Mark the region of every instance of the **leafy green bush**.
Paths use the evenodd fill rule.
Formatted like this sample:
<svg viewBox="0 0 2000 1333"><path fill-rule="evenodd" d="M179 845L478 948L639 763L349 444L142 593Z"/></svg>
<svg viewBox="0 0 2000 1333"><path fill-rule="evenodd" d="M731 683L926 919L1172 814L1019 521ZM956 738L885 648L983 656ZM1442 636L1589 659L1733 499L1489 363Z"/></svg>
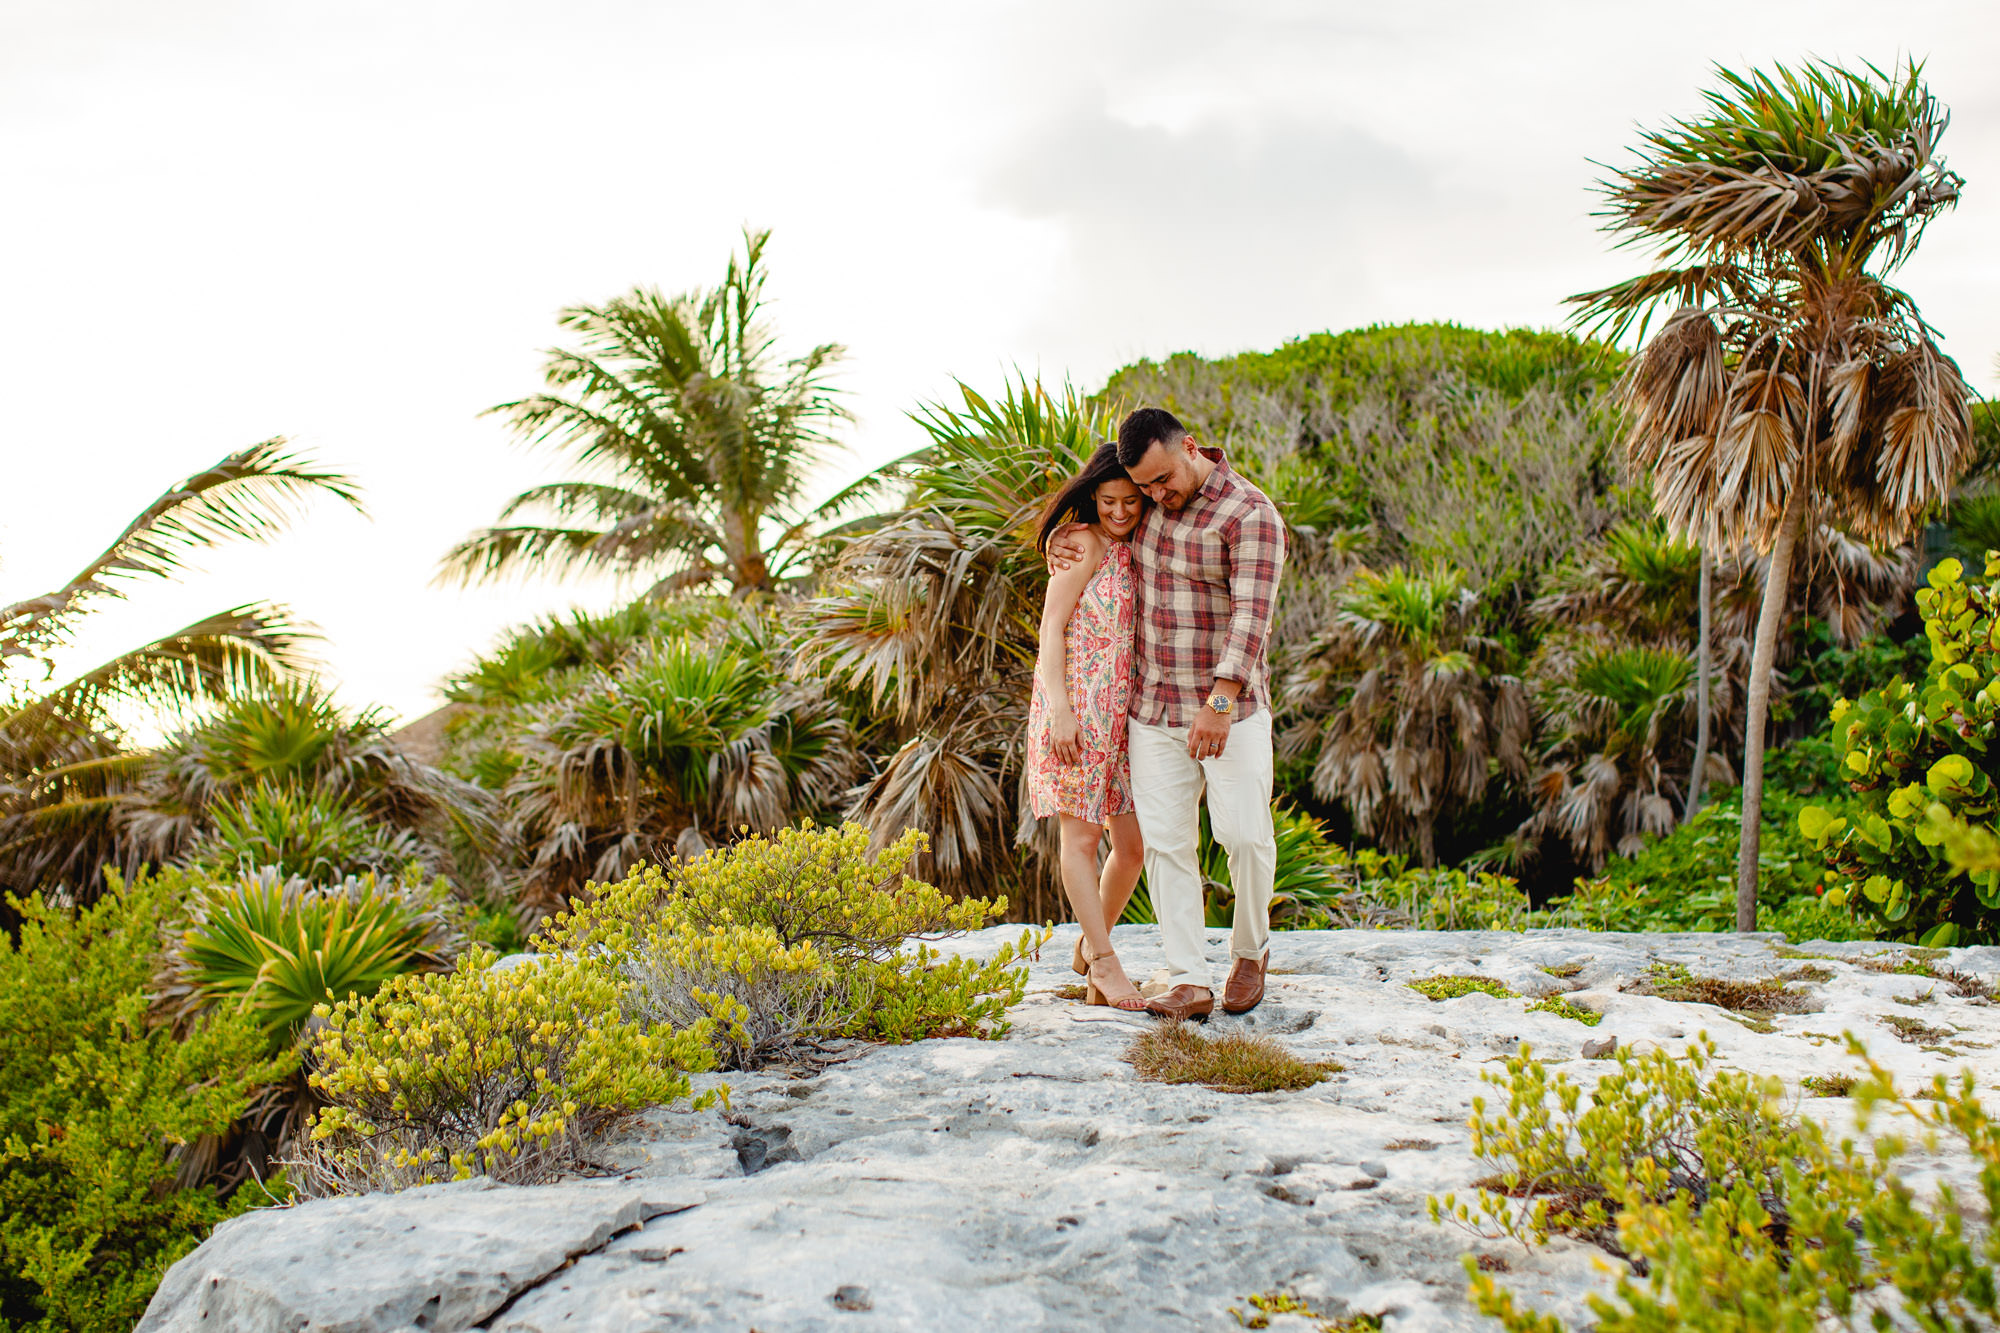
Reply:
<svg viewBox="0 0 2000 1333"><path fill-rule="evenodd" d="M625 996L613 969L598 959L549 954L533 965L496 972L493 953L476 949L445 974L407 974L389 979L376 996L317 1007L326 1024L311 1044L311 1084L328 1103L311 1120L306 1143L291 1166L300 1189L316 1194L403 1188L482 1173L515 1184L547 1180L577 1165L590 1139L625 1114L689 1095L688 1074L711 1066L707 1021L678 1032L621 1018Z"/></svg>
<svg viewBox="0 0 2000 1333"><path fill-rule="evenodd" d="M854 823L830 830L805 823L771 837L755 836L688 861L640 868L554 920L536 941L541 950L588 952L612 961L625 978L638 1013L681 1026L712 1018L720 1058L738 1068L829 1037L847 1036L894 1042L944 1035L999 1036L1008 1029L1004 1011L1025 993L1027 970L1021 958L1039 943L1031 930L987 962L943 957L926 943L981 928L1004 914L1005 900L953 900L905 871L927 842L915 829L879 852L870 851L868 830Z"/></svg>
<svg viewBox="0 0 2000 1333"><path fill-rule="evenodd" d="M1933 568L1917 597L1932 655L1921 685L1898 679L1833 707L1834 738L1841 771L1856 797L1848 806L1812 805L1798 812L1798 827L1822 852L1839 881L1833 896L1884 925L1894 937L1934 945L1993 940L2000 931L2000 865L1966 870L1949 859L1944 829L1991 835L2000 827L2000 755L1988 751L2000 713L2000 557L1988 557L1984 583L1967 582L1957 559L1946 559Z"/></svg>
<svg viewBox="0 0 2000 1333"><path fill-rule="evenodd" d="M1735 868L1741 818L1740 791L1717 792L1693 819L1648 844L1634 856L1612 860L1600 878L1578 881L1570 895L1554 900L1534 916L1537 925L1634 932L1723 931L1734 930ZM1824 896L1826 871L1817 848L1799 830L1797 819L1807 800L1780 786L1767 785L1764 797L1765 824L1760 849L1760 928L1784 932L1789 938L1840 940L1874 938L1873 926Z"/></svg>
<svg viewBox="0 0 2000 1333"><path fill-rule="evenodd" d="M229 1011L200 1016L172 1030L148 1021L161 932L172 930L183 882L172 873L123 882L113 873L95 906L67 911L34 897L10 900L21 921L17 941L0 932L0 1325L29 1330L124 1330L136 1321L166 1268L198 1243L215 1223L266 1197L250 1188L225 1201L207 1186L188 1187L177 1180L185 1146L223 1131L244 1112L262 1087L285 1078L296 1064L293 1054L267 1055L263 1033L252 1018Z"/></svg>
<svg viewBox="0 0 2000 1333"><path fill-rule="evenodd" d="M1888 1073L1870 1059L1866 1081L1839 1080L1855 1098L1862 1131L1885 1104L1916 1132L1829 1144L1819 1125L1784 1113L1777 1080L1708 1069L1714 1049L1703 1041L1681 1062L1660 1051L1639 1059L1620 1053L1620 1069L1599 1083L1588 1111L1576 1112L1581 1090L1523 1054L1507 1066L1508 1111L1489 1118L1480 1102L1473 1121L1475 1150L1504 1169L1474 1206L1433 1198L1432 1217L1498 1225L1500 1230L1537 1244L1558 1230L1584 1235L1631 1259L1611 1296L1588 1298L1599 1333L1812 1333L1830 1327L1991 1329L2000 1310L2000 1234L1990 1224L2000 1207L2000 1130L1974 1098L1971 1070L1955 1085L1942 1074L1912 1099L1898 1098ZM1923 1200L1894 1170L1911 1143L1950 1139L1979 1165L1979 1227L1967 1224L1974 1212L1947 1183ZM1561 1320L1523 1307L1467 1254L1473 1304L1512 1333L1566 1333Z"/></svg>
<svg viewBox="0 0 2000 1333"><path fill-rule="evenodd" d="M441 968L462 941L442 915L449 893L443 881L428 882L414 873L381 882L372 874L316 889L300 878L281 881L273 870L216 881L190 881L190 922L171 964L169 992L191 1008L225 1007L254 1015L267 1032L274 1050L288 1044L316 1006L333 1000L373 995L388 978L413 970Z"/></svg>

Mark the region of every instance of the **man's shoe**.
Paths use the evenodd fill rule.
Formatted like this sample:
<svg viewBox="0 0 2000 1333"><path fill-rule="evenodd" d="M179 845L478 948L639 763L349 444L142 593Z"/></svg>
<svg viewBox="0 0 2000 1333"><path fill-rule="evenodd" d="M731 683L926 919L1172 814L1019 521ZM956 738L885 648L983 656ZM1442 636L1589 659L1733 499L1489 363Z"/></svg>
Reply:
<svg viewBox="0 0 2000 1333"><path fill-rule="evenodd" d="M1205 1021L1213 1011L1214 1001L1212 994L1207 988L1182 984L1148 1001L1146 1008L1149 1013L1173 1021Z"/></svg>
<svg viewBox="0 0 2000 1333"><path fill-rule="evenodd" d="M1269 960L1268 948L1260 959L1236 959L1223 991L1222 1007L1226 1013L1235 1014L1246 1012L1256 1007L1264 996L1265 975Z"/></svg>

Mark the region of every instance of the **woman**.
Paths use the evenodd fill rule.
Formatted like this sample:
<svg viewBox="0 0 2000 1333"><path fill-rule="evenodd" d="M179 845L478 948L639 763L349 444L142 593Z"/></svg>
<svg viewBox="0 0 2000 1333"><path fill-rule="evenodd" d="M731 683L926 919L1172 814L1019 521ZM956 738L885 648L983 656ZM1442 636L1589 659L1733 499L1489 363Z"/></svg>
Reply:
<svg viewBox="0 0 2000 1333"><path fill-rule="evenodd" d="M1075 533L1086 549L1082 560L1050 578L1041 621L1040 644L1029 723L1029 793L1032 812L1037 818L1060 817L1062 882L1082 931L1073 967L1087 977L1086 1002L1136 1012L1146 1004L1123 970L1110 942L1109 926L1119 918L1138 881L1143 848L1131 794L1126 739L1134 628L1134 578L1127 540L1138 527L1148 503L1117 461L1115 444L1107 443L1093 454L1083 471L1055 494L1043 516L1036 546L1045 553L1050 538L1067 523L1084 523ZM1108 828L1112 849L1100 872L1097 851Z"/></svg>

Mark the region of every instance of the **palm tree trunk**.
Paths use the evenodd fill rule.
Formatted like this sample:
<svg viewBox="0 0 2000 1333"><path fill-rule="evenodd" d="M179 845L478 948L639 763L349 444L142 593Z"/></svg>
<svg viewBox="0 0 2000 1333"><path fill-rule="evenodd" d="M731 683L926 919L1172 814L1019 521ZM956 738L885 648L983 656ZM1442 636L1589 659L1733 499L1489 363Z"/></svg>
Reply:
<svg viewBox="0 0 2000 1333"><path fill-rule="evenodd" d="M1738 864L1736 929L1742 933L1756 930L1756 921L1765 733L1772 671L1779 629L1789 601L1791 566L1805 510L1809 480L1802 465L1786 506L1768 565L1749 678L1746 705L1741 827Z"/></svg>
<svg viewBox="0 0 2000 1333"><path fill-rule="evenodd" d="M1693 818L1700 808L1705 786L1706 766L1711 737L1711 659L1712 559L1705 545L1701 549L1699 590L1697 669L1697 731L1688 794L1684 809L1684 822Z"/></svg>

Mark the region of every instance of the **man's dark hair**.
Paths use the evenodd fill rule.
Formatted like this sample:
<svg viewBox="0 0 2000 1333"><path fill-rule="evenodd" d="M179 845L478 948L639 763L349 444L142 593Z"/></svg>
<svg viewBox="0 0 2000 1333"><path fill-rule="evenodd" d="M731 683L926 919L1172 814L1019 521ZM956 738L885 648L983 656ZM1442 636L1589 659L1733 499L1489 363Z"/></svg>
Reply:
<svg viewBox="0 0 2000 1333"><path fill-rule="evenodd" d="M1159 443L1171 450L1189 433L1179 420L1163 408L1145 407L1133 411L1124 418L1119 428L1117 440L1117 458L1120 465L1129 468L1136 465L1154 443Z"/></svg>

